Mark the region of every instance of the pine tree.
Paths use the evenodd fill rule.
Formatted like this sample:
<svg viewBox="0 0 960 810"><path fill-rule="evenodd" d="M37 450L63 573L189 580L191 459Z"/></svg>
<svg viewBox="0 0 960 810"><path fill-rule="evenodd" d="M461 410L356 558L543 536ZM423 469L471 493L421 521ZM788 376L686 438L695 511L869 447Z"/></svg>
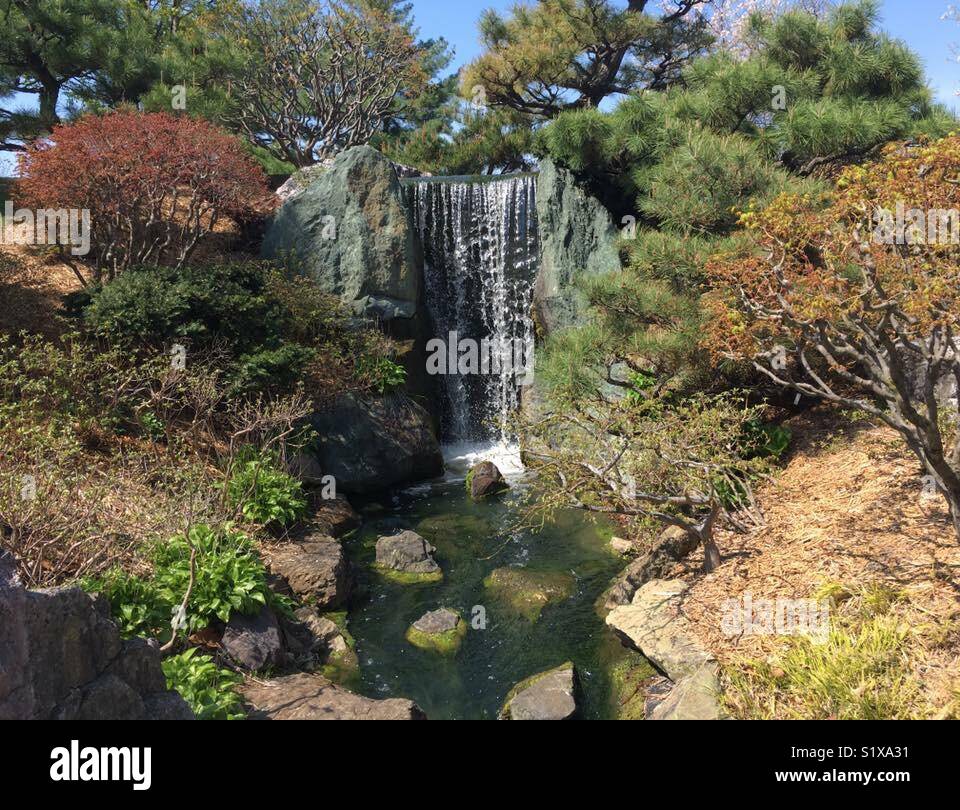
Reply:
<svg viewBox="0 0 960 810"><path fill-rule="evenodd" d="M704 382L708 369L696 346L701 317L698 301L705 288L702 269L712 252L733 249L738 241L737 214L751 203L763 204L787 189L817 197L830 174L845 163L863 158L891 139L947 132L954 124L952 117L932 103L918 58L903 45L876 30L877 4L871 0L839 6L825 19L795 11L773 19L754 17L750 24L756 47L746 59L722 51L695 61L684 70L682 87L633 95L609 113L591 109L564 112L538 134L537 149L581 175L601 194L619 222L630 223L621 245L626 267L619 275L585 280L583 289L594 308L595 322L585 329L594 340L593 349L568 336L547 347L544 369L559 396L597 395L596 375L588 368L549 355L574 350L593 358L600 367L625 363L637 374L657 379L657 388L686 388Z"/></svg>

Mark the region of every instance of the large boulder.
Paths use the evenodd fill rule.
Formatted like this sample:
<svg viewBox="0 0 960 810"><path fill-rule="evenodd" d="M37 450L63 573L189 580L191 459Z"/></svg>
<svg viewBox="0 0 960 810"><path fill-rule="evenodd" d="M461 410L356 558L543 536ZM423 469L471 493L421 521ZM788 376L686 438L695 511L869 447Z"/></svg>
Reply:
<svg viewBox="0 0 960 810"><path fill-rule="evenodd" d="M329 408L312 416L312 425L319 436L309 450L315 461L314 476L332 475L339 490L346 493L362 493L440 476L443 471L443 458L429 414L408 396L401 394L365 399L353 394L345 394L337 399Z"/></svg>
<svg viewBox="0 0 960 810"><path fill-rule="evenodd" d="M698 640L682 613L682 601L688 585L680 580L652 580L638 589L630 605L617 607L608 614L606 622L624 641L640 652L657 668L675 682L697 671L704 665L713 661L713 657Z"/></svg>
<svg viewBox="0 0 960 810"><path fill-rule="evenodd" d="M410 700L402 699L377 700L360 696L337 686L320 675L301 673L264 682L248 683L243 690L244 697L252 708L249 719L262 720L411 720L426 719L419 707Z"/></svg>
<svg viewBox="0 0 960 810"><path fill-rule="evenodd" d="M586 307L585 298L575 285L579 275L597 275L620 270L620 263L617 245L618 233L606 208L577 181L573 174L548 160L541 161L537 184L537 211L541 253L541 263L534 296L534 304L539 326L548 333L576 324Z"/></svg>
<svg viewBox="0 0 960 810"><path fill-rule="evenodd" d="M309 535L301 542L287 542L271 548L268 553L268 561L271 572L285 581L291 591L299 597L309 601L320 610L331 610L344 604L350 595L353 583L349 562L340 543L332 538L316 535Z"/></svg>
<svg viewBox="0 0 960 810"><path fill-rule="evenodd" d="M436 581L442 579L442 569L432 556L437 550L417 533L407 530L393 536L381 536L376 542L376 568L390 578L400 581Z"/></svg>
<svg viewBox="0 0 960 810"><path fill-rule="evenodd" d="M142 639L122 640L105 600L88 595L78 588L58 588L28 592L19 581L11 557L0 552L0 719L54 719L79 720L126 719L193 719L193 714L179 694L167 690L157 647Z"/></svg>
<svg viewBox="0 0 960 810"><path fill-rule="evenodd" d="M577 712L575 671L573 665L569 662L556 668L533 676L517 684L508 694L500 713L500 719L517 720L570 720Z"/></svg>
<svg viewBox="0 0 960 810"><path fill-rule="evenodd" d="M421 257L397 173L391 161L371 147L361 146L344 151L327 167L302 179L306 186L300 193L289 196L278 212L264 240L262 251L266 258L294 261L298 269L313 278L327 291L340 297L355 313L385 321L415 319L421 297Z"/></svg>

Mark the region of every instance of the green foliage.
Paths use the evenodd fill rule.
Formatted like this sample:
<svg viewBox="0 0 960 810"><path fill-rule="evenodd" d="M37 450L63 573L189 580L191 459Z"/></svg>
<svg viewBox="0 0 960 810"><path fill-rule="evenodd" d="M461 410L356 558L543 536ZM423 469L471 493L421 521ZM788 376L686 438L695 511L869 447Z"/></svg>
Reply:
<svg viewBox="0 0 960 810"><path fill-rule="evenodd" d="M282 470L276 453L260 453L254 447L246 447L239 452L226 487L228 497L232 506L239 509L246 520L264 525L288 526L303 516L306 512L307 502L300 482Z"/></svg>
<svg viewBox="0 0 960 810"><path fill-rule="evenodd" d="M244 681L239 674L217 667L211 657L197 653L197 648L191 648L182 653L165 659L162 665L168 688L177 691L185 699L199 720L233 720L246 719L242 699L235 689Z"/></svg>
<svg viewBox="0 0 960 810"><path fill-rule="evenodd" d="M404 367L387 357L364 355L359 359L357 371L359 377L364 380L379 393L383 394L405 384L407 372Z"/></svg>
<svg viewBox="0 0 960 810"><path fill-rule="evenodd" d="M215 619L226 623L234 612L246 615L256 614L267 603L270 596L265 569L258 557L253 542L245 535L235 531L229 525L219 529L199 524L189 530L189 540L183 535L176 536L157 546L154 579L161 601L172 609L180 604L189 584L191 548L196 549L195 580L187 610L186 627L188 634L202 629Z"/></svg>
<svg viewBox="0 0 960 810"><path fill-rule="evenodd" d="M163 599L155 582L128 573L119 568L113 568L102 577L82 579L80 585L86 592L102 594L110 603L113 617L118 625L123 637L146 636L168 636L172 606Z"/></svg>
<svg viewBox="0 0 960 810"><path fill-rule="evenodd" d="M189 529L189 540L182 534L156 544L152 560L154 569L152 577L144 578L114 568L101 577L85 578L79 583L87 592L103 594L110 602L112 614L125 636L151 636L168 639L171 632L171 621L179 609L190 582L191 570L191 548L196 550L194 582L182 625L187 634L203 629L215 621L227 622L232 614L255 615L267 603L284 614L291 608L289 600L274 594L268 588L265 569L251 540L228 524L218 530L202 523Z"/></svg>
<svg viewBox="0 0 960 810"><path fill-rule="evenodd" d="M789 448L793 435L791 430L785 426L773 424L763 424L758 419L746 423L744 431L744 452L749 455L780 460Z"/></svg>

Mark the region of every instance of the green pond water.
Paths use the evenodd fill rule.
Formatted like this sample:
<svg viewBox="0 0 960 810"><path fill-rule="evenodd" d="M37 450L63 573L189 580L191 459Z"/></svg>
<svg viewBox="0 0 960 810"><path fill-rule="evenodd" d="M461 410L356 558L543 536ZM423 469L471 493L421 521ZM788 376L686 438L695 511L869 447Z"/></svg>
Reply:
<svg viewBox="0 0 960 810"><path fill-rule="evenodd" d="M495 719L509 688L525 678L569 660L576 665L580 686L580 717L587 719L616 718L620 699L611 673L629 667L634 675L648 667L638 654L626 650L598 616L595 603L624 564L608 549L609 530L576 511L563 512L539 531L513 530L521 503L522 487L478 504L468 498L462 481L449 481L400 492L379 502L360 506L366 522L346 543L357 570L358 588L349 613L349 630L355 639L360 664L359 683L352 684L359 692L375 698L402 697L413 699L431 719ZM401 584L386 580L373 569L376 537L405 529L415 530L437 549L435 556L445 575L441 583ZM404 637L409 626L425 613L443 606L458 611L470 627L455 658L411 646ZM550 583L553 596L534 621L529 603L517 606L513 589L492 590L483 583L493 571L507 567L506 580L512 585L517 574ZM486 628L473 627L484 617Z"/></svg>

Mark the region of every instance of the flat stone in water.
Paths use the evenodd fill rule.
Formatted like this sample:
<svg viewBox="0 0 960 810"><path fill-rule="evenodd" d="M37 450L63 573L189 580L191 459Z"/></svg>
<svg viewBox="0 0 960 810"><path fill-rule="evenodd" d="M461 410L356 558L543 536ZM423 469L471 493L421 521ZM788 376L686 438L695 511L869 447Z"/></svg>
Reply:
<svg viewBox="0 0 960 810"><path fill-rule="evenodd" d="M535 677L529 686L518 685L516 693L504 708L504 714L512 720L563 720L571 718L576 712L574 670L572 666L565 666Z"/></svg>
<svg viewBox="0 0 960 810"><path fill-rule="evenodd" d="M456 629L461 620L459 615L453 611L445 608L441 608L427 613L415 622L413 627L421 632L429 634L437 634L452 631Z"/></svg>
<svg viewBox="0 0 960 810"><path fill-rule="evenodd" d="M431 555L437 550L424 539L413 531L404 531L397 535L390 537L383 536L378 539L376 545L376 563L383 567L404 573L427 574L438 573L441 569Z"/></svg>

